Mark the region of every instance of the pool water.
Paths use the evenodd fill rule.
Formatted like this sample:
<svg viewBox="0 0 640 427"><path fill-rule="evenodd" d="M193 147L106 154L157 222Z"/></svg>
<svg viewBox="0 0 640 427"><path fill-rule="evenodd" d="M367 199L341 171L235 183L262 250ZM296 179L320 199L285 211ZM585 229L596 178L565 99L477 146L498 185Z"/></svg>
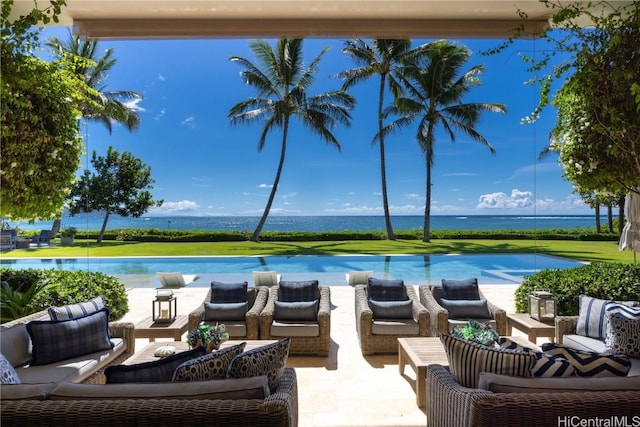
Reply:
<svg viewBox="0 0 640 427"><path fill-rule="evenodd" d="M536 254L479 254L475 255L399 255L380 256L360 255L336 256L255 256L233 257L226 256L196 257L63 258L57 259L0 259L0 266L19 269L28 268L49 268L63 270L100 272L118 277L128 287L158 287L159 283L155 275L159 271L199 275L199 279L187 286L209 286L210 280L246 280L252 284L252 271L271 270L281 274L283 280L297 280L316 279L326 285L346 285L345 273L351 271L372 270L374 277L404 279L406 283L416 285L440 283L441 279L463 279L476 276L481 284L519 284L523 277L541 269L577 267L584 264L575 260Z"/></svg>

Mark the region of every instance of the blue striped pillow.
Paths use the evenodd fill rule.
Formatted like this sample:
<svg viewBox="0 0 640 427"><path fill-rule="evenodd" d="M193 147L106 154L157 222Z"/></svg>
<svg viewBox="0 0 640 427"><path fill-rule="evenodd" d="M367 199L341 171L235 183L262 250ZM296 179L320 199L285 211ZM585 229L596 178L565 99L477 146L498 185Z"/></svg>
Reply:
<svg viewBox="0 0 640 427"><path fill-rule="evenodd" d="M576 375L583 377L600 377L627 376L631 366L631 362L628 356L621 354L603 354L575 349L554 343L545 343L542 347L543 351L548 354L564 357L573 365L576 370Z"/></svg>
<svg viewBox="0 0 640 427"><path fill-rule="evenodd" d="M79 303L56 307L49 307L48 312L51 320L65 320L83 317L96 312L105 307L103 296L98 296L88 301Z"/></svg>
<svg viewBox="0 0 640 427"><path fill-rule="evenodd" d="M450 370L458 383L464 387L477 388L480 372L489 372L506 375L524 377L530 377L530 370L535 362L535 357L531 354L524 352L488 347L448 335L441 335L441 340L446 352Z"/></svg>
<svg viewBox="0 0 640 427"><path fill-rule="evenodd" d="M576 334L603 340L606 336L606 310L607 304L611 303L620 306L632 307L638 302L632 301L612 301L595 298L584 295L580 295L579 300L579 314L576 329Z"/></svg>

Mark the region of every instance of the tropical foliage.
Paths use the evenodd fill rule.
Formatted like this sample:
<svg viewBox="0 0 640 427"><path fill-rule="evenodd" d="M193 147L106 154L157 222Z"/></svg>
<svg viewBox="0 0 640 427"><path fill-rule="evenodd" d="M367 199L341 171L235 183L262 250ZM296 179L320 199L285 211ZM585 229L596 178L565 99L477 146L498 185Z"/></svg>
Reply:
<svg viewBox="0 0 640 427"><path fill-rule="evenodd" d="M2 1L1 24L2 43L0 64L2 79L0 86L0 113L2 170L0 174L0 216L17 219L46 219L58 215L73 183L83 149L77 119L80 115L77 105L84 103L91 105L92 101L85 96L92 92L73 71L76 65L66 57L48 63L34 56L33 52L40 46L39 31L33 27L40 22L56 21L64 1L54 1L45 9L35 8L28 14L12 22L9 20L13 1Z"/></svg>
<svg viewBox="0 0 640 427"><path fill-rule="evenodd" d="M79 181L73 186L69 211L72 216L82 212L100 211L104 213L103 224L97 239L99 244L102 240L110 214L116 214L122 216L140 217L151 207L155 205L161 205L163 201L154 201L149 190L153 188L154 181L151 177L151 168L127 151L121 153L109 146L106 157L98 156L94 150L91 161L95 171L85 170Z"/></svg>
<svg viewBox="0 0 640 427"><path fill-rule="evenodd" d="M385 89L386 85L395 98L401 92L401 86L395 76L404 60L411 52L411 41L407 39L373 39L370 44L360 38L346 41L342 51L361 67L343 71L337 75L344 77L343 91L376 75L380 77L378 92L378 111L377 115L378 133L372 143L379 142L381 180L383 207L387 237L390 241L395 239L390 214L387 191L384 128L384 118L383 114Z"/></svg>
<svg viewBox="0 0 640 427"><path fill-rule="evenodd" d="M285 159L288 140L288 132L291 119L296 118L308 129L339 150L341 145L331 131L338 125L350 125L351 113L355 100L343 90L337 90L315 95L309 95L320 60L328 48L324 49L305 67L302 49L304 40L281 38L273 49L265 40L251 41L250 47L258 62L256 65L244 57L232 56L230 60L242 66L241 76L246 84L256 89L257 96L238 103L231 108L228 114L232 124L263 123L258 145L259 152L263 149L269 132L279 128L282 132L280 156L275 177L265 209L250 240L257 241L271 209L278 188Z"/></svg>
<svg viewBox="0 0 640 427"><path fill-rule="evenodd" d="M430 242L430 221L432 184L431 180L432 168L435 164L434 149L437 135L436 130L441 126L451 141L455 142L456 132L460 132L485 146L494 154L494 147L475 129L482 112L505 112L507 108L503 104L487 103L465 103L464 98L472 89L480 84L479 76L485 68L481 65L472 66L466 73L461 71L471 56L471 51L462 45L446 40L440 40L421 47L420 54L412 56L411 60L402 68L399 78L406 94L396 98L395 105L388 109L385 114L395 114L403 116L384 128L384 132L389 133L406 126L417 120L416 139L425 156L426 172L426 196L423 231L423 242Z"/></svg>

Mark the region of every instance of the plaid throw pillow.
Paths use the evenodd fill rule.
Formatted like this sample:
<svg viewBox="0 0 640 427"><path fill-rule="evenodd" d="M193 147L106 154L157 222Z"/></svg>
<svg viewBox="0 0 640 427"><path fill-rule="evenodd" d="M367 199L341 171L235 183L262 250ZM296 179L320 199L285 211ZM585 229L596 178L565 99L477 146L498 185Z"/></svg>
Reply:
<svg viewBox="0 0 640 427"><path fill-rule="evenodd" d="M58 321L33 321L28 323L26 327L31 338L33 347L31 365L43 365L83 355L113 348L113 344L110 340L108 325L109 309L103 308L94 313L80 318Z"/></svg>
<svg viewBox="0 0 640 427"><path fill-rule="evenodd" d="M403 301L408 299L403 279L388 279L368 278L367 294L369 300L384 301Z"/></svg>
<svg viewBox="0 0 640 427"><path fill-rule="evenodd" d="M98 296L88 301L59 307L49 307L48 312L51 320L67 320L82 317L96 312L105 307L103 296Z"/></svg>
<svg viewBox="0 0 640 427"><path fill-rule="evenodd" d="M450 300L476 300L480 299L477 278L470 278L463 280L454 280L442 279L443 294L442 298Z"/></svg>

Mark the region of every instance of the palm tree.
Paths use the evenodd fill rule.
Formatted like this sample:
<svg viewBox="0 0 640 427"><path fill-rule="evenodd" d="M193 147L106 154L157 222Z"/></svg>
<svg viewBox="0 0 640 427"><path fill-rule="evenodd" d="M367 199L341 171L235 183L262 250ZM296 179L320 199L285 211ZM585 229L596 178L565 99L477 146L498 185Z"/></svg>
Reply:
<svg viewBox="0 0 640 427"><path fill-rule="evenodd" d="M69 55L73 57L75 66L74 73L82 78L93 91L87 95L91 102L85 102L78 106L84 119L101 123L112 133L112 122L122 123L130 132L138 130L140 123L140 118L137 108L126 102L134 100L140 100L144 97L140 93L132 91L114 91L106 90L106 82L108 73L117 61L113 55L115 50L111 48L106 50L103 56L99 56L99 41L86 40L69 32L67 40L63 42L56 37L50 38L45 44L59 57ZM54 221L52 228L53 235L57 235L61 220L58 216Z"/></svg>
<svg viewBox="0 0 640 427"><path fill-rule="evenodd" d="M471 51L464 46L445 40L440 40L423 45L420 54L412 57L410 62L403 68L400 78L407 95L397 98L394 106L387 109L386 114L399 114L403 116L385 128L385 134L412 123L415 119L419 120L416 136L421 149L425 153L426 169L426 197L423 236L423 242L430 242L431 169L434 165L434 147L436 140L436 128L440 125L449 136L451 141L455 142L455 131L461 132L484 145L494 154L495 150L487 140L475 130L482 111L506 113L506 108L503 104L487 103L463 103L464 96L473 88L480 84L479 76L484 70L484 66L476 65L460 76L461 69L471 57Z"/></svg>
<svg viewBox="0 0 640 427"><path fill-rule="evenodd" d="M343 90L332 91L308 97L308 91L313 82L319 61L328 48L323 49L314 59L308 67L304 67L302 50L303 40L281 38L273 49L265 40L255 40L250 43L250 48L257 59L258 65L242 57L232 56L230 60L238 63L244 67L241 73L244 82L256 89L258 95L232 106L228 114L232 124L262 122L262 129L258 144L259 152L263 149L268 133L275 128L282 128L282 137L280 158L276 174L264 212L252 236L251 241L258 241L262 229L266 221L278 187L285 158L290 118L297 117L303 125L339 150L341 146L330 130L339 124L350 125L350 111L355 103L354 99Z"/></svg>
<svg viewBox="0 0 640 427"><path fill-rule="evenodd" d="M82 76L88 86L96 91L91 98L94 103L86 103L79 106L84 118L102 123L111 133L113 121L123 124L130 132L139 129L140 119L137 109L127 102L144 98L140 93L132 91L116 91L106 90L106 82L108 73L118 60L113 56L114 48L107 49L103 56L99 56L99 41L83 39L70 33L68 39L64 42L55 37L50 38L46 44L57 56L70 55L76 58L76 67L74 71L77 75Z"/></svg>
<svg viewBox="0 0 640 427"><path fill-rule="evenodd" d="M388 83L389 89L394 96L398 96L401 88L393 73L410 51L411 41L407 39L373 39L370 45L360 39L345 41L343 53L347 54L360 67L347 70L337 74L345 79L342 88L344 90L375 75L380 75L378 102L378 133L372 143L379 141L381 180L384 215L388 239L395 240L390 216L387 191L383 117L385 87Z"/></svg>

